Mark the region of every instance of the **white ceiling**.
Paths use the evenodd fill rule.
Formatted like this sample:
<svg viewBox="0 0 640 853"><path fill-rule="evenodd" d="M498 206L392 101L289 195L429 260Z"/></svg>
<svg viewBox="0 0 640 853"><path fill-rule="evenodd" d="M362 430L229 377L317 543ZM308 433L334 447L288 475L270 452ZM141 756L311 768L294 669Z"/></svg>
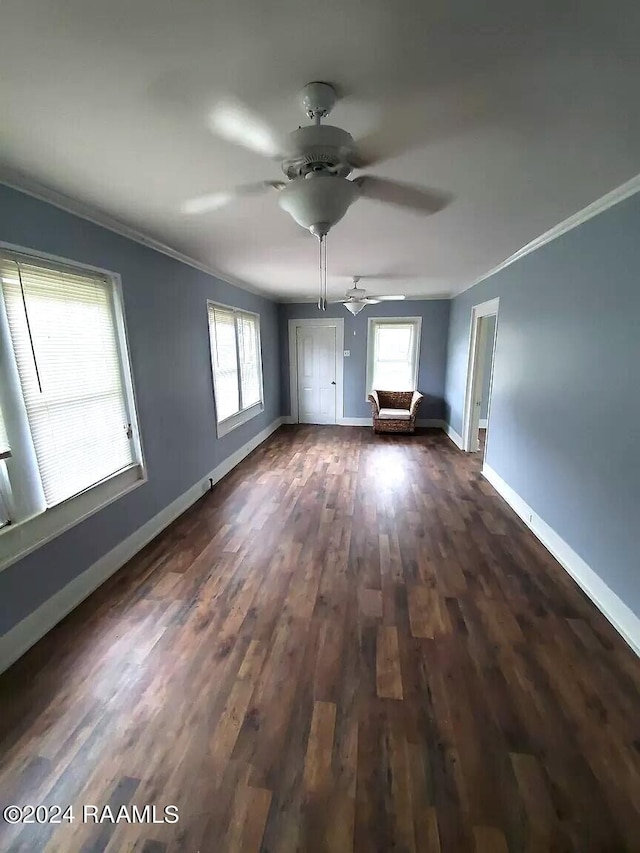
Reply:
<svg viewBox="0 0 640 853"><path fill-rule="evenodd" d="M325 80L336 85L344 96L329 119L358 137L371 132L395 148L397 154L368 172L445 191L454 197L447 209L428 218L361 198L329 235L329 295L342 295L352 275L377 277L363 283L370 291L425 296L458 292L538 235L640 172L640 50L640 5L635 0L519 3L512 0L322 0L208 2L197 0L2 0L0 15L0 167L15 170L155 238L226 276L283 300L314 295L317 285L317 242L277 207L275 194L241 199L228 207L197 218L183 215L181 205L190 198L242 183L279 177L279 165L219 140L208 129L207 118L219 100L233 96L286 132L306 122L296 102L297 91L309 80Z"/></svg>

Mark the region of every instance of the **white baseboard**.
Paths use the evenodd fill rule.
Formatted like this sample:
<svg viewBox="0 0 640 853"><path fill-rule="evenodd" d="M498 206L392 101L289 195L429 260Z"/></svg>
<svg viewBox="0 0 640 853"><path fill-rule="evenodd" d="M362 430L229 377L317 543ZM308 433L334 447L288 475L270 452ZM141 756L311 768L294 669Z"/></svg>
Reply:
<svg viewBox="0 0 640 853"><path fill-rule="evenodd" d="M366 417L342 417L337 419L336 425L349 426L372 426L372 416ZM416 426L424 428L438 428L445 429L444 421L440 419L417 419ZM293 424L298 423L290 416L283 416L282 421L286 424Z"/></svg>
<svg viewBox="0 0 640 853"><path fill-rule="evenodd" d="M640 619L581 557L561 538L559 534L534 512L531 508L491 467L485 464L482 470L483 475L555 558L579 585L634 651L640 657Z"/></svg>
<svg viewBox="0 0 640 853"><path fill-rule="evenodd" d="M371 416L367 417L338 417L336 420L336 425L347 426L371 426L372 422ZM293 424L297 425L298 421L291 416L283 416L282 420L284 424Z"/></svg>
<svg viewBox="0 0 640 853"><path fill-rule="evenodd" d="M350 426L372 426L372 416L366 417L342 417L337 419L337 425Z"/></svg>
<svg viewBox="0 0 640 853"><path fill-rule="evenodd" d="M210 486L209 481L218 482L277 429L281 426L283 419L278 418L189 489L49 599L0 638L0 673L5 670L48 632L173 521L206 493Z"/></svg>
<svg viewBox="0 0 640 853"><path fill-rule="evenodd" d="M486 429L488 424L488 419L484 418L480 418L478 423L479 429Z"/></svg>
<svg viewBox="0 0 640 853"><path fill-rule="evenodd" d="M450 425L443 421L443 429L447 435L458 448L461 449L463 448L463 442L462 438Z"/></svg>

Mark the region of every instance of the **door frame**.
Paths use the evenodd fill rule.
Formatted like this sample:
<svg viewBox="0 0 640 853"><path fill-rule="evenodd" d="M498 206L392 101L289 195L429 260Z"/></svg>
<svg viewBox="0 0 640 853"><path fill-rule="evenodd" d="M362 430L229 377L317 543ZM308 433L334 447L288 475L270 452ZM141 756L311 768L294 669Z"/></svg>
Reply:
<svg viewBox="0 0 640 853"><path fill-rule="evenodd" d="M493 378L493 371L498 328L499 297L497 297L472 307L469 343L469 352L463 420L462 449L466 452L474 452L477 448L473 446L472 426L473 422L473 402L475 398L479 378L477 374L478 370L480 346L479 323L480 318L496 315L496 322L490 368L491 372L487 418L487 436L488 438L491 409L491 401Z"/></svg>
<svg viewBox="0 0 640 853"><path fill-rule="evenodd" d="M291 417L294 423L299 423L298 386L297 353L297 331L298 327L313 326L335 327L336 343L335 359L336 393L336 424L341 424L343 420L343 412L344 402L343 398L344 338L344 318L328 318L324 317L316 319L289 319L288 324L289 353L290 399L290 407Z"/></svg>

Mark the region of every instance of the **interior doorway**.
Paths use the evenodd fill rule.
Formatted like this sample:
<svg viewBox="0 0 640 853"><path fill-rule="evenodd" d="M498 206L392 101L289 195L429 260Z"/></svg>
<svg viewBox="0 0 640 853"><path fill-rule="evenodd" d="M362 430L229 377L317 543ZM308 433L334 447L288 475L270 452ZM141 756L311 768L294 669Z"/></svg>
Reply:
<svg viewBox="0 0 640 853"><path fill-rule="evenodd" d="M481 453L483 459L486 455L489 433L495 345L497 337L497 327L499 300L495 299L472 308L468 378L463 434L463 448L466 452Z"/></svg>
<svg viewBox="0 0 640 853"><path fill-rule="evenodd" d="M293 422L315 424L336 424L342 420L343 351L344 328L342 319L325 318L316 320L290 320L289 325L290 380L291 413Z"/></svg>
<svg viewBox="0 0 640 853"><path fill-rule="evenodd" d="M336 394L335 361L336 340L335 327L327 326L306 326L297 328L298 410L298 421L302 423L323 424L332 424L336 422Z"/></svg>

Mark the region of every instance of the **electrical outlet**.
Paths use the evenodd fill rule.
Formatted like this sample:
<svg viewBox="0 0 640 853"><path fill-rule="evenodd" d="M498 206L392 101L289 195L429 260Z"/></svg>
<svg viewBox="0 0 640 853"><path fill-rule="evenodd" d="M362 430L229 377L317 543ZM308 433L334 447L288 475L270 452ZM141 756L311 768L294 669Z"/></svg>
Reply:
<svg viewBox="0 0 640 853"><path fill-rule="evenodd" d="M343 352L344 357L350 357L350 350L344 350L344 354Z"/></svg>

